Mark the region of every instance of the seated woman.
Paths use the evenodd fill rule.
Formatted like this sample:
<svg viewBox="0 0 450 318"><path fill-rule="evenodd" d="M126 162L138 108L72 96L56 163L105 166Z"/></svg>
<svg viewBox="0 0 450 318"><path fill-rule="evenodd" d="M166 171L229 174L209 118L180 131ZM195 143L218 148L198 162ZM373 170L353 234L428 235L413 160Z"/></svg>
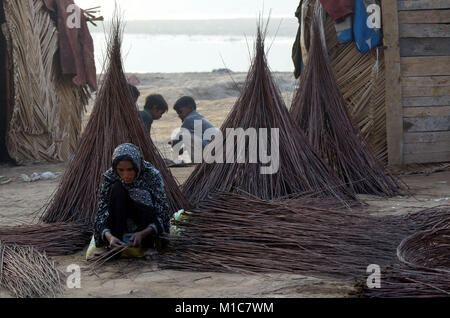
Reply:
<svg viewBox="0 0 450 318"><path fill-rule="evenodd" d="M112 167L104 175L104 180L99 200L98 209L94 227L94 237L96 247L108 246L112 248L126 244L122 241L124 233L132 233L129 243L131 247L146 247L155 248L157 238L164 233L169 233L170 227L170 215L162 177L159 172L148 162L143 160L140 150L134 144L122 144L115 149L112 160Z"/></svg>

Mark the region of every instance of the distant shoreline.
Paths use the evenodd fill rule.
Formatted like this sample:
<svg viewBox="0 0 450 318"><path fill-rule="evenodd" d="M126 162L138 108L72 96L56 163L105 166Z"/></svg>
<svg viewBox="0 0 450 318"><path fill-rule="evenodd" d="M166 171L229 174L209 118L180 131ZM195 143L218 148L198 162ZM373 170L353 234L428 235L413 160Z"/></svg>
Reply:
<svg viewBox="0 0 450 318"><path fill-rule="evenodd" d="M192 75L211 74L215 74L215 73L211 71L209 72L127 72L126 71L125 76L133 76L158 75L181 75L179 74L188 75ZM282 74L293 73L293 70L292 72L286 71L273 71L270 73L275 74ZM231 72L232 75L239 75L246 74L249 72L238 71L236 72ZM102 77L104 73L97 73L97 77ZM228 74L226 73L221 73L226 75Z"/></svg>
<svg viewBox="0 0 450 318"><path fill-rule="evenodd" d="M202 19L182 20L143 20L123 21L124 29L124 33L135 34L149 34L172 35L186 34L189 35L227 35L242 36L244 35L251 36L256 33L258 23L256 18L248 18L234 19L214 19L206 20ZM298 22L295 16L283 18L271 18L268 27L268 34L285 37L295 37L298 29ZM98 22L96 27L89 24L90 33L100 33L109 32L111 21ZM262 24L265 28L268 19L264 19Z"/></svg>

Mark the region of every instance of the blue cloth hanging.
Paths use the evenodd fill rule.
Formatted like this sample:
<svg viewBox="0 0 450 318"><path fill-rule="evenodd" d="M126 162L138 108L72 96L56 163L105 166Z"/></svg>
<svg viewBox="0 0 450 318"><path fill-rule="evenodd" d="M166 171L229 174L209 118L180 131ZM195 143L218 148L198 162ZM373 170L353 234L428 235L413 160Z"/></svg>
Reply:
<svg viewBox="0 0 450 318"><path fill-rule="evenodd" d="M355 10L353 28L354 40L359 51L364 54L381 43L382 36L381 25L381 10L380 1L376 0L355 0Z"/></svg>
<svg viewBox="0 0 450 318"><path fill-rule="evenodd" d="M335 24L335 26L337 34L338 41L339 43L343 43L352 42L353 40L352 15L349 15L341 22Z"/></svg>

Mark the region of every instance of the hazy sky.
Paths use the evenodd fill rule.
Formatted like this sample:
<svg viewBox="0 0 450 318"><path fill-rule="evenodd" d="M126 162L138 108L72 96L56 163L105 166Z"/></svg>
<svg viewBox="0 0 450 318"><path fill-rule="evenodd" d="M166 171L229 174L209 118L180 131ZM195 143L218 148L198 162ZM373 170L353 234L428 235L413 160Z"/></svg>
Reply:
<svg viewBox="0 0 450 318"><path fill-rule="evenodd" d="M165 19L206 19L229 18L255 18L264 9L264 14L267 18L270 9L272 9L271 17L293 17L300 0L164 0L75 0L76 4L85 9L97 6L101 6L101 13L107 20L111 17L116 2L124 13L124 20L142 20Z"/></svg>

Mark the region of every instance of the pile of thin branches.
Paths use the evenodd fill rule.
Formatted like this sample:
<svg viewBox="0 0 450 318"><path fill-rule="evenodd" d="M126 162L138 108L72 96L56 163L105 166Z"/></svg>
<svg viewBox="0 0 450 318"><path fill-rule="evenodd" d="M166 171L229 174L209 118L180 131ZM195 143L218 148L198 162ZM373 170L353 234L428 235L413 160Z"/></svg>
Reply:
<svg viewBox="0 0 450 318"><path fill-rule="evenodd" d="M87 22L89 22L95 26L97 26L97 24L93 21L104 21L104 17L102 16L98 16L99 13L100 15L100 6L97 6L95 7L84 9L82 11L85 16Z"/></svg>
<svg viewBox="0 0 450 318"><path fill-rule="evenodd" d="M160 171L163 178L170 208L172 213L182 208L186 208L187 204L182 195L177 183L168 169L145 129L132 99L122 65L121 52L122 32L120 18L115 18L108 43L107 54L107 67L102 85L98 93L93 110L74 157L63 176L56 192L46 208L42 216L42 220L47 223L62 222L74 222L83 223L89 226L95 221L98 197L103 173L111 167L113 150L119 145L125 143L132 143L138 146L142 152L144 159L150 162Z"/></svg>
<svg viewBox="0 0 450 318"><path fill-rule="evenodd" d="M368 297L450 297L450 247L449 243L450 235L450 219L447 212L447 217L436 222L432 222L428 228L418 232L404 239L397 248L397 255L401 264L389 268L385 268L381 278L381 288L377 289L368 289L362 282L357 285L359 294ZM450 211L447 206L446 211Z"/></svg>
<svg viewBox="0 0 450 318"><path fill-rule="evenodd" d="M221 192L235 192L239 190L245 191L262 199L274 199L294 193L310 191L341 200L354 199L354 193L340 182L323 160L312 150L305 137L292 120L285 104L268 67L265 53L264 42L266 32L259 26L257 32L257 37L255 47L255 54L242 91L239 97L221 128L223 138L217 138L211 142L216 146L215 158L220 157L224 163L207 163L209 159L197 167L182 187L184 195L195 205L214 193ZM267 136L256 138L259 144L252 153L249 138L236 138L229 133L234 129L241 129L247 132L249 128L256 129L257 134L262 129L267 129ZM275 173L262 174L262 168L268 165L263 163L260 151L261 143L266 145L268 154L279 156L279 170ZM274 142L274 149L271 149L271 144L274 140L271 134L272 129L279 129L279 142ZM234 164L225 159L229 153L233 154ZM237 163L237 158L242 158L242 163ZM253 154L258 160L250 160Z"/></svg>
<svg viewBox="0 0 450 318"><path fill-rule="evenodd" d="M194 209L187 219L181 221L176 225L181 235L170 237L171 245L171 253L166 254L162 260L162 268L196 271L241 272L273 272L338 276L344 278L365 278L367 266L373 264L384 266L396 263L396 247L405 236L423 228L426 224L439 222L448 211L438 210L403 216L373 217L361 212L349 212L343 203L331 200L325 201L312 198L305 198L276 201L264 201L252 196L229 193L222 193L221 195L202 202L198 208Z"/></svg>
<svg viewBox="0 0 450 318"><path fill-rule="evenodd" d="M349 184L356 193L370 194L386 196L394 196L405 192L402 183L386 171L383 166L374 156L370 148L361 141L360 134L352 122L346 103L338 86L326 51L321 8L317 2L312 27L312 36L309 53L305 68L300 78L299 87L294 97L290 111L293 119L306 135L312 147L336 172L342 182Z"/></svg>
<svg viewBox="0 0 450 318"><path fill-rule="evenodd" d="M93 232L83 224L69 223L54 223L52 224L46 224L26 225L7 227L0 227L0 240L7 244L15 244L21 246L32 246L39 251L44 252L50 256L55 256L71 254L84 248L87 244L87 240Z"/></svg>
<svg viewBox="0 0 450 318"><path fill-rule="evenodd" d="M13 296L21 298L38 297L45 297L49 296L54 297L64 291L63 279L64 275L56 267L54 263L48 259L46 255L39 252L33 247L25 246L20 246L13 244L7 244L0 241L0 287L9 291Z"/></svg>
<svg viewBox="0 0 450 318"><path fill-rule="evenodd" d="M398 257L401 262L413 266L419 266L431 268L437 268L450 269L450 227L445 228L440 228L422 231L414 234L402 241L398 248Z"/></svg>

